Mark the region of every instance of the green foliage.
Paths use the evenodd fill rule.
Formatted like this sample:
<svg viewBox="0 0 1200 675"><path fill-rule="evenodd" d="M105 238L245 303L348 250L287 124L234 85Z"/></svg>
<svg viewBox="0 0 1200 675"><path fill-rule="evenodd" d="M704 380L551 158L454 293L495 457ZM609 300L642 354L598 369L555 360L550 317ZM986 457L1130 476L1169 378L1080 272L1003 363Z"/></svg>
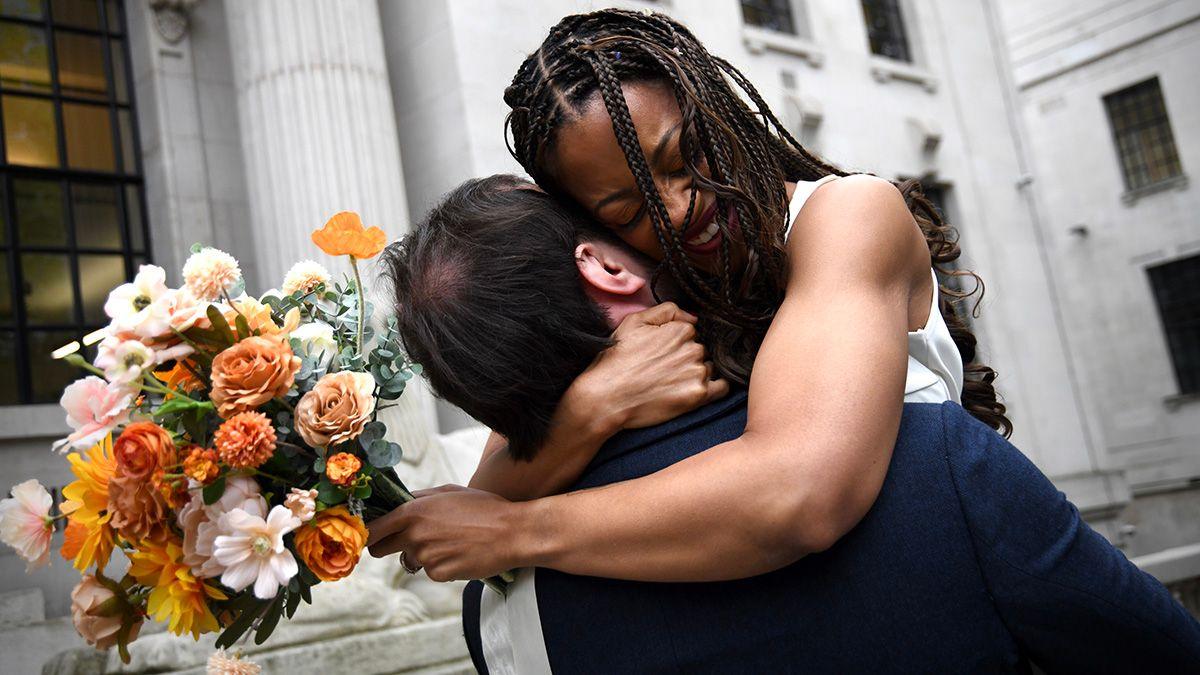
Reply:
<svg viewBox="0 0 1200 675"><path fill-rule="evenodd" d="M223 496L226 485L226 474L221 474L211 483L203 488L202 493L203 501L205 505L210 505L215 503Z"/></svg>
<svg viewBox="0 0 1200 675"><path fill-rule="evenodd" d="M348 496L346 491L330 482L327 476L322 475L317 487L319 500L327 505L336 505L345 502Z"/></svg>

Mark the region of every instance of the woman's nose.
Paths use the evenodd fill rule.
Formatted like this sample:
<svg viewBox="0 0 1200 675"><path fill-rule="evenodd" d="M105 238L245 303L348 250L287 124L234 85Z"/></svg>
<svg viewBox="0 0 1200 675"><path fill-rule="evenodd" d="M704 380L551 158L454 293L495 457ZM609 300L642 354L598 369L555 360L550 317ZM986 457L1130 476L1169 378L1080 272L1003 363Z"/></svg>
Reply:
<svg viewBox="0 0 1200 675"><path fill-rule="evenodd" d="M692 198L691 182L678 180L667 186L660 192L662 196L674 229L681 230L686 227L687 214ZM693 213L693 220L697 214Z"/></svg>

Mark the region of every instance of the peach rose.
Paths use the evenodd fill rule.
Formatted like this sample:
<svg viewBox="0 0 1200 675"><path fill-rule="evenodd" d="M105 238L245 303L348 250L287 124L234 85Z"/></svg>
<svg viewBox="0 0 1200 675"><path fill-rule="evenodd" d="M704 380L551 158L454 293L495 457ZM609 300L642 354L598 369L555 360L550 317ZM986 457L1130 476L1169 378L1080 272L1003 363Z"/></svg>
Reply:
<svg viewBox="0 0 1200 675"><path fill-rule="evenodd" d="M165 466L172 464L176 461L176 449L171 434L158 425L151 422L134 422L126 427L114 443L113 450L117 465L116 474L142 481L156 480Z"/></svg>
<svg viewBox="0 0 1200 675"><path fill-rule="evenodd" d="M323 581L335 581L349 575L356 566L368 536L367 528L360 518L351 514L345 506L335 506L322 511L311 521L295 531L294 540L297 552L310 571Z"/></svg>
<svg viewBox="0 0 1200 675"><path fill-rule="evenodd" d="M213 359L211 398L221 416L227 419L239 413L252 410L276 397L284 396L293 385L295 375L301 365L301 359L295 356L285 339L278 336L253 336L243 340L221 352Z"/></svg>
<svg viewBox="0 0 1200 675"><path fill-rule="evenodd" d="M362 466L360 459L353 454L342 452L329 457L326 464L325 472L330 481L338 486L347 487L353 484Z"/></svg>
<svg viewBox="0 0 1200 675"><path fill-rule="evenodd" d="M71 609L73 622L78 633L89 644L100 650L106 650L116 645L122 624L128 620L132 623L126 643L135 641L143 621L139 616L127 616L125 612L109 612L101 609L104 604L116 597L115 593L92 575L85 575L71 593Z"/></svg>
<svg viewBox="0 0 1200 675"><path fill-rule="evenodd" d="M302 397L296 408L295 417L295 427L305 442L314 447L326 447L351 440L360 435L375 409L374 379L370 374L350 371L341 371L323 376L311 390Z"/></svg>
<svg viewBox="0 0 1200 675"><path fill-rule="evenodd" d="M109 481L108 509L112 515L110 523L124 540L133 543L148 539L157 540L163 537L167 531L168 504L161 491L154 486L152 482L133 476L121 475L119 471Z"/></svg>

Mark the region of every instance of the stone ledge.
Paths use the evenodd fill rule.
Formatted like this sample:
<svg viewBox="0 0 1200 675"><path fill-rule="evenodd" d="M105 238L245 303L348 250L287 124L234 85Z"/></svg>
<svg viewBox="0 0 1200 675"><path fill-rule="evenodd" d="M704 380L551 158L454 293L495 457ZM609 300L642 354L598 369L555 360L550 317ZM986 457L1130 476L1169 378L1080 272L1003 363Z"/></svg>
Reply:
<svg viewBox="0 0 1200 675"><path fill-rule="evenodd" d="M0 594L0 630L39 623L45 621L45 601L42 589L34 587Z"/></svg>

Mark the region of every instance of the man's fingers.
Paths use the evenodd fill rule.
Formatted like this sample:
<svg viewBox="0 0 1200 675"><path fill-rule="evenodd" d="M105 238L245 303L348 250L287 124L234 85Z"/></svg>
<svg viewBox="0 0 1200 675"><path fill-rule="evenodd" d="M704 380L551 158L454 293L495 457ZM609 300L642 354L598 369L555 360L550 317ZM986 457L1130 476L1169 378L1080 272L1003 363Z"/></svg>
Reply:
<svg viewBox="0 0 1200 675"><path fill-rule="evenodd" d="M404 507L403 505L374 520L367 524L369 535L366 545L370 547L380 540L403 531L404 527L404 516L403 511Z"/></svg>
<svg viewBox="0 0 1200 675"><path fill-rule="evenodd" d="M629 316L626 321L633 320L645 325L663 325L675 321L679 321L692 324L697 322L697 317L683 310L673 302L666 302Z"/></svg>
<svg viewBox="0 0 1200 675"><path fill-rule="evenodd" d="M706 391L705 404L718 400L728 394L730 390L730 386L727 380L723 379L711 380L706 382Z"/></svg>
<svg viewBox="0 0 1200 675"><path fill-rule="evenodd" d="M383 538L373 544L368 544L368 549L371 555L376 558L380 558L397 553L403 549L403 543L398 535L390 535ZM413 560L406 560L412 566L416 566Z"/></svg>
<svg viewBox="0 0 1200 675"><path fill-rule="evenodd" d="M418 490L412 492L414 498L419 498L441 493L459 490L461 486L450 484Z"/></svg>

